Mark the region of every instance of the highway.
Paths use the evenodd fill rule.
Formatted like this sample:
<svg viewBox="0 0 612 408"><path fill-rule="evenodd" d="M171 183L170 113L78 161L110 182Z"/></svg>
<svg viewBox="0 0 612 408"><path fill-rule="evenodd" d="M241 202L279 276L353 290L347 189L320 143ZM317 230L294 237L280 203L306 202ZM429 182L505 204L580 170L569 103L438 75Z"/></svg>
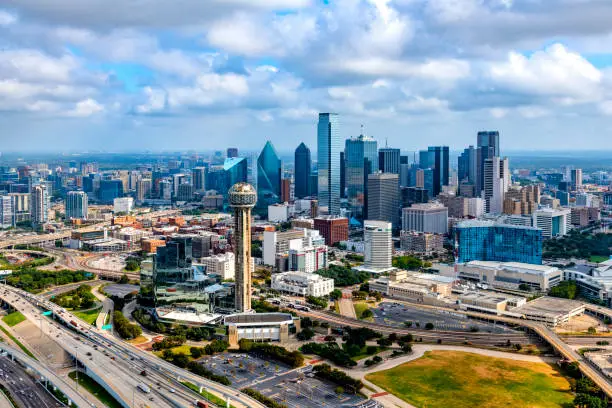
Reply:
<svg viewBox="0 0 612 408"><path fill-rule="evenodd" d="M398 302L394 300L388 300L400 303L404 303L415 306L464 314L471 317L510 324L527 328L549 344L564 358L572 362L577 362L583 374L588 377L605 392L608 397L612 399L612 385L606 377L586 360L560 339L558 335L544 325L531 321L481 313L460 311L434 306L428 306L404 302ZM427 331L395 328L375 323L347 318L330 312L309 311L311 312L296 311L303 316L308 316L314 319L326 321L339 326L366 327L384 333L411 334L417 338L422 338L426 340L433 340L442 339L442 341L455 342L466 340L475 345L492 345L505 342L504 338L508 338L508 334L491 334L446 332L433 330Z"/></svg>
<svg viewBox="0 0 612 408"><path fill-rule="evenodd" d="M203 399L178 382L179 378L205 387L209 391L223 397L230 397L232 405L238 408L252 407L263 408L262 404L232 388L210 381L179 368L131 345L115 338L110 333L79 323L77 333L52 320L47 319L51 336L67 351L74 356L78 353L80 362L100 377L101 382L105 383L115 390L123 401L135 400L135 407L191 407L198 398ZM58 318L68 324L71 321L80 322L77 318L61 308L39 296L32 295L10 286L0 285L0 297L21 311L29 320L38 321L41 312L36 307L41 307L45 310L52 310ZM151 394L143 394L135 389L139 382L150 384ZM144 369L147 374L145 378L139 375Z"/></svg>

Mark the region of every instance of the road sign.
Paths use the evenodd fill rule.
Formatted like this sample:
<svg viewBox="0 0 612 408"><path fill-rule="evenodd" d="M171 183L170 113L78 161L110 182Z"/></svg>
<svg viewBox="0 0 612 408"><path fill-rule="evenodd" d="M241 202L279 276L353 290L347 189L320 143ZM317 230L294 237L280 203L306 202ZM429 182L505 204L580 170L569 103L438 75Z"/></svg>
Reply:
<svg viewBox="0 0 612 408"><path fill-rule="evenodd" d="M50 316L54 313L51 311L46 311L42 313L42 315L46 316Z"/></svg>
<svg viewBox="0 0 612 408"><path fill-rule="evenodd" d="M108 325L103 325L102 328L102 330L112 330L112 324L106 324Z"/></svg>

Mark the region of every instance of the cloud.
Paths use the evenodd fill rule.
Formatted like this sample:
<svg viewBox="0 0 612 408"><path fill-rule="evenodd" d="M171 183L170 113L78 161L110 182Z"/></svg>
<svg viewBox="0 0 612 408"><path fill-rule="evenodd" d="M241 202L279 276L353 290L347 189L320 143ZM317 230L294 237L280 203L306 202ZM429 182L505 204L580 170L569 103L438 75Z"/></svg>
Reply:
<svg viewBox="0 0 612 408"><path fill-rule="evenodd" d="M96 101L90 98L83 100L78 102L73 110L66 112L67 116L82 117L87 117L104 111L104 107Z"/></svg>

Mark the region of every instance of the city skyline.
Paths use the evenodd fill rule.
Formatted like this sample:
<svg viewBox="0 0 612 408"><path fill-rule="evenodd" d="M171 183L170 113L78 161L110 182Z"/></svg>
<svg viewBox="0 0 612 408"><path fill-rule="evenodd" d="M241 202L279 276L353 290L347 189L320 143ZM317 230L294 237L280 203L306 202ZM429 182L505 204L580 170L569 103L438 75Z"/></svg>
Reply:
<svg viewBox="0 0 612 408"><path fill-rule="evenodd" d="M3 151L143 150L223 148L225 143L253 151L260 148L259 140L270 139L280 151L292 151L300 140L312 148L316 141L316 112L337 112L342 116L341 138L357 136L363 123L367 134L394 147L420 149L430 145L468 145L478 130L497 129L505 136L502 149L596 149L607 141L612 102L609 98L610 53L606 46L612 7L604 1L581 2L467 1L465 8L448 1L248 1L200 3L189 1L175 10L155 0L147 0L145 13L128 3L109 4L88 0L76 9L66 0L40 7L34 1L11 1L0 8L0 30L3 40L0 70L3 79L0 119L4 126Z"/></svg>

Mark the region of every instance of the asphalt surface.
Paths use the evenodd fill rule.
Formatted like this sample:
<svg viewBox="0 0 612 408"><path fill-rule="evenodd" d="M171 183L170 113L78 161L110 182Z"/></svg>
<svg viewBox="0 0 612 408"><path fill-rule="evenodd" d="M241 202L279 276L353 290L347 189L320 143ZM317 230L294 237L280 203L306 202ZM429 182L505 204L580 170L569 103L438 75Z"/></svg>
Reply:
<svg viewBox="0 0 612 408"><path fill-rule="evenodd" d="M113 296L117 296L122 298L131 293L135 291L139 291L140 287L138 285L122 284L110 284L104 287L105 292Z"/></svg>
<svg viewBox="0 0 612 408"><path fill-rule="evenodd" d="M63 407L63 405L58 402L46 391L42 385L36 382L25 370L22 366L12 360L8 357L0 357L0 382L9 392L11 396L19 406L19 408L40 408Z"/></svg>

